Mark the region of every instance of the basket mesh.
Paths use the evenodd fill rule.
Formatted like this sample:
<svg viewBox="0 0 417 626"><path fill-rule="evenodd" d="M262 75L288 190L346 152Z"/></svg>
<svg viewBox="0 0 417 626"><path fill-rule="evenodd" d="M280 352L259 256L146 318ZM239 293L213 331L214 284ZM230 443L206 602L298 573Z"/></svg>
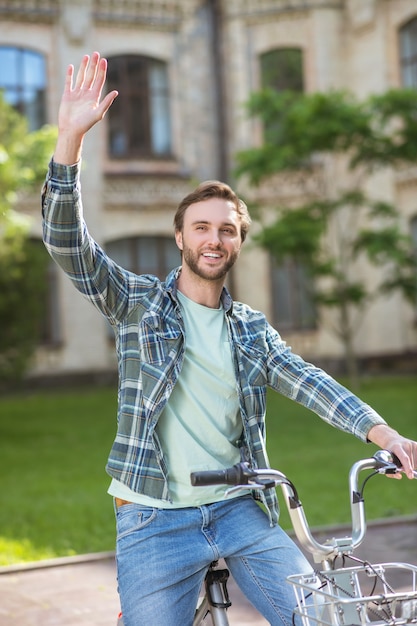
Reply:
<svg viewBox="0 0 417 626"><path fill-rule="evenodd" d="M320 625L337 626L364 626L368 624L375 626L389 624L397 626L404 624L417 624L417 566L401 563L389 563L372 565L364 563L360 566L317 572L309 576L292 576L288 578L294 589L297 605L294 612L301 617L303 626L316 626Z"/></svg>

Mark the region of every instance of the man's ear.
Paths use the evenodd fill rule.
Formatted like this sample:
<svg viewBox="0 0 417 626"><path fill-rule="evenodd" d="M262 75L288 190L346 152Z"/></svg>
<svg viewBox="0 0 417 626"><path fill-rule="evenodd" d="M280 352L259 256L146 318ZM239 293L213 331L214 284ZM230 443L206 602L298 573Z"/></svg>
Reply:
<svg viewBox="0 0 417 626"><path fill-rule="evenodd" d="M176 243L178 247L182 252L183 249L183 245L182 232L180 231L176 231L175 233L175 237Z"/></svg>

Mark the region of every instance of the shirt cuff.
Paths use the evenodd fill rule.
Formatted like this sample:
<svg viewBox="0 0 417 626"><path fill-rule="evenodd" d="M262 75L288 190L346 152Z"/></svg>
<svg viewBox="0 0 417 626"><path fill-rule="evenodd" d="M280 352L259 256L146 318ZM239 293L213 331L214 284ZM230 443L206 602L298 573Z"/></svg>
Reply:
<svg viewBox="0 0 417 626"><path fill-rule="evenodd" d="M81 165L81 160L75 164L69 165L65 165L54 162L53 156L49 164L48 175L48 180L61 184L67 184L72 186L78 181L80 173Z"/></svg>

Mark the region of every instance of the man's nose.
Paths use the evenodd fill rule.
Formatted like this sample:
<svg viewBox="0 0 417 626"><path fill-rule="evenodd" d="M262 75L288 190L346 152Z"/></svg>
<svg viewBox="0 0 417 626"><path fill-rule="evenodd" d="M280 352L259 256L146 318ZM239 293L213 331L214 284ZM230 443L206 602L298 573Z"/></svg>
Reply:
<svg viewBox="0 0 417 626"><path fill-rule="evenodd" d="M216 229L212 229L210 232L210 237L209 237L211 245L219 245L221 242L221 236L220 231Z"/></svg>

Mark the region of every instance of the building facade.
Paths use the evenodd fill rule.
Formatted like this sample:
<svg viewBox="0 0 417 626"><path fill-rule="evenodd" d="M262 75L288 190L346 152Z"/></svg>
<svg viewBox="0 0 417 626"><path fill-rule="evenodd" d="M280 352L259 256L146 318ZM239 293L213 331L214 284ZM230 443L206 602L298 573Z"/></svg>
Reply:
<svg viewBox="0 0 417 626"><path fill-rule="evenodd" d="M173 240L173 216L179 201L201 180L217 178L235 185L243 197L260 202L268 212L278 198L289 203L306 193L314 194L321 181L313 176L307 182L295 174L269 180L254 190L233 178L236 152L258 144L263 134L258 122L246 116L244 105L251 93L266 84L312 92L346 88L361 97L403 86L417 87L417 3L413 0L0 0L0 86L9 102L28 116L31 128L55 122L68 64L78 65L84 53L97 50L109 60L108 89L117 88L120 94L104 121L88 133L83 152L82 188L85 214L91 234L119 263L137 272L164 275L180 261ZM303 294L303 277L291 263L277 267L266 252L252 245L249 239L229 282L234 297L264 311L292 347L306 358L320 363L341 361L344 349L330 330L331 321L325 312L319 318L309 315L309 304ZM114 340L105 320L75 292L67 279L52 265L47 276L49 291L43 337L32 364L31 375L41 376L115 372ZM416 310L397 294L376 301L357 327L355 348L362 358L392 362L413 357L417 352ZM413 235L417 245L417 167L399 172L386 171L367 180L368 191L395 204L401 210L404 231ZM18 209L32 217L32 237L42 237L38 196L20 204ZM377 270L364 267L370 281Z"/></svg>

